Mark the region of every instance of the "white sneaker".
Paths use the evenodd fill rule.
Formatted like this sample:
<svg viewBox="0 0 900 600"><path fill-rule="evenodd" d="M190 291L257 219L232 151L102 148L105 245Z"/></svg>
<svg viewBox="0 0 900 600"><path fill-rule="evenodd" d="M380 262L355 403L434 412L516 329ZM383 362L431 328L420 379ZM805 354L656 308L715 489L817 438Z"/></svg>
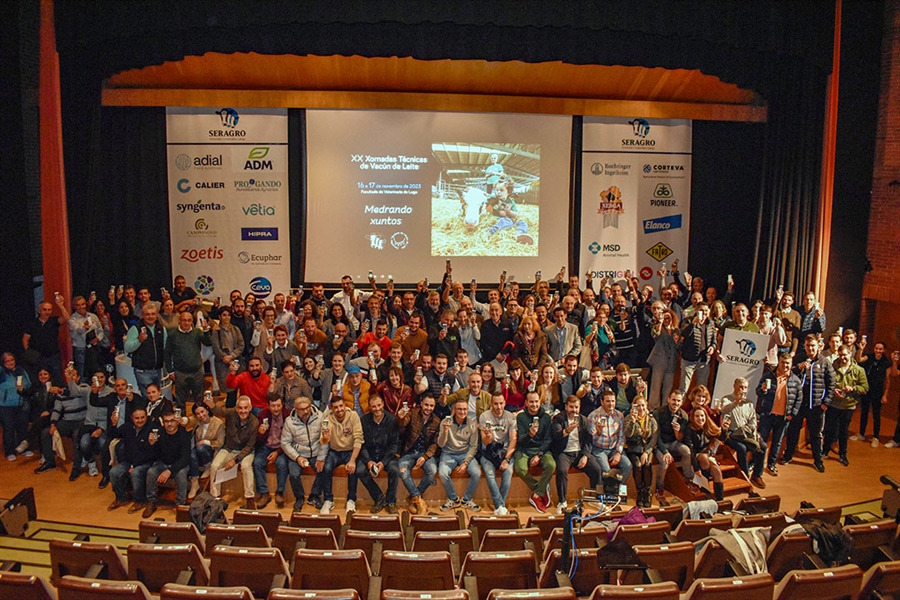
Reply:
<svg viewBox="0 0 900 600"><path fill-rule="evenodd" d="M15 449L16 453L21 454L28 448L28 444L27 440L23 440Z"/></svg>
<svg viewBox="0 0 900 600"><path fill-rule="evenodd" d="M26 450L21 454L25 457L30 457L34 456L34 452L31 450Z"/></svg>
<svg viewBox="0 0 900 600"><path fill-rule="evenodd" d="M567 508L567 502L561 502L557 504L557 511L556 509L557 514L564 514Z"/></svg>
<svg viewBox="0 0 900 600"><path fill-rule="evenodd" d="M884 445L885 448L897 448L900 444L898 444L892 440L891 440Z"/></svg>
<svg viewBox="0 0 900 600"><path fill-rule="evenodd" d="M849 439L855 441L864 441L866 440L865 436L858 434L852 436L850 436Z"/></svg>
<svg viewBox="0 0 900 600"><path fill-rule="evenodd" d="M873 448L878 448L879 444L879 442L878 438L873 438L870 445Z"/></svg>
<svg viewBox="0 0 900 600"><path fill-rule="evenodd" d="M16 461L17 458L15 454L9 454L11 455L7 455L6 457L9 462L13 462Z"/></svg>
<svg viewBox="0 0 900 600"><path fill-rule="evenodd" d="M320 510L320 514L331 514L331 512L334 508L334 502L329 500L324 502Z"/></svg>
<svg viewBox="0 0 900 600"><path fill-rule="evenodd" d="M494 514L499 516L503 516L508 515L509 511L508 510L505 506L500 506L494 510Z"/></svg>
<svg viewBox="0 0 900 600"><path fill-rule="evenodd" d="M348 500L346 504L346 511L348 514L351 513L356 512L356 502L353 500Z"/></svg>
<svg viewBox="0 0 900 600"><path fill-rule="evenodd" d="M200 484L199 482L199 478L192 478L191 486L187 498L194 498L199 491Z"/></svg>
<svg viewBox="0 0 900 600"><path fill-rule="evenodd" d="M90 477L95 477L99 475L99 472L96 463L93 461L88 464L88 473Z"/></svg>

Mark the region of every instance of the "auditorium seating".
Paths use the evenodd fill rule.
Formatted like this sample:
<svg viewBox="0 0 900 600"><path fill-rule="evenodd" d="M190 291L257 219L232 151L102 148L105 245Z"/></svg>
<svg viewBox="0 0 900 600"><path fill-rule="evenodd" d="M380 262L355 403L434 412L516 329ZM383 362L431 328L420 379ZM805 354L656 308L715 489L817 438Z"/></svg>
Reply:
<svg viewBox="0 0 900 600"><path fill-rule="evenodd" d="M6 598L20 600L55 600L57 596L56 590L52 587L42 578L35 575L11 572L3 570L0 574L0 598Z"/></svg>
<svg viewBox="0 0 900 600"><path fill-rule="evenodd" d="M541 536L543 540L547 540L554 528L563 527L564 523L564 515L548 515L534 515L530 516L525 527L537 527L541 532Z"/></svg>
<svg viewBox="0 0 900 600"><path fill-rule="evenodd" d="M708 536L710 530L714 528L724 530L730 529L732 525L731 518L724 516L720 516L707 519L685 519L680 522L674 533L674 537L679 541L686 541L695 542Z"/></svg>
<svg viewBox="0 0 900 600"><path fill-rule="evenodd" d="M329 514L325 515L314 513L304 513L294 512L291 516L289 525L293 527L306 528L321 528L326 527L332 530L336 540L340 542L342 530L342 522L339 514Z"/></svg>
<svg viewBox="0 0 900 600"><path fill-rule="evenodd" d="M198 585L203 586L209 584L209 568L198 548L192 544L132 544L128 548L129 579L140 581L153 593L159 593L164 585L171 582L187 585Z"/></svg>
<svg viewBox="0 0 900 600"><path fill-rule="evenodd" d="M660 544L666 541L666 534L670 533L671 529L671 525L666 521L651 523L642 523L621 525L617 527L613 536L612 541L621 539L633 546L638 545Z"/></svg>
<svg viewBox="0 0 900 600"><path fill-rule="evenodd" d="M295 552L295 566L291 583L291 589L312 589L351 588L358 592L362 600L369 600L369 592L372 575L366 556L361 550L341 550L337 551L301 549ZM371 600L378 600L374 595Z"/></svg>
<svg viewBox="0 0 900 600"><path fill-rule="evenodd" d="M742 516L739 521L737 527L741 528L760 527L771 527L770 540L774 539L787 525L787 519L785 513L780 512L774 513L762 513L746 515Z"/></svg>
<svg viewBox="0 0 900 600"><path fill-rule="evenodd" d="M459 585L466 588L470 596L479 600L485 600L492 589L532 589L537 587L537 580L534 568L535 557L533 552L529 550L500 553L470 552L466 557L461 569Z"/></svg>
<svg viewBox="0 0 900 600"><path fill-rule="evenodd" d="M295 590L283 588L277 588L270 591L267 600L360 600L360 596L356 590L350 589L321 590Z"/></svg>
<svg viewBox="0 0 900 600"><path fill-rule="evenodd" d="M250 547L267 548L271 547L269 539L261 525L228 525L211 523L207 526L206 537L207 556L211 556L213 548L218 545L241 547Z"/></svg>
<svg viewBox="0 0 900 600"><path fill-rule="evenodd" d="M754 575L730 578L716 579L696 579L686 593L682 596L682 600L772 600L772 596L775 585L774 580L767 574Z"/></svg>
<svg viewBox="0 0 900 600"><path fill-rule="evenodd" d="M146 587L138 581L113 581L78 577L66 574L57 584L59 600L152 600L152 596Z"/></svg>
<svg viewBox="0 0 900 600"><path fill-rule="evenodd" d="M857 565L844 565L846 566L812 570L795 570L788 573L777 586L773 600L813 599L818 600L852 600L856 598L861 587L863 572Z"/></svg>
<svg viewBox="0 0 900 600"><path fill-rule="evenodd" d="M262 526L268 536L272 539L279 525L284 524L280 513L272 511L263 511L240 509L235 509L231 523L238 525L257 524Z"/></svg>
<svg viewBox="0 0 900 600"><path fill-rule="evenodd" d="M679 600L679 587L670 581L657 584L625 585L603 585L597 586L590 597L590 600L599 600L603 599L614 600Z"/></svg>
<svg viewBox="0 0 900 600"><path fill-rule="evenodd" d="M736 575L732 556L719 542L714 539L710 539L704 543L695 557L694 568L694 577L698 579L701 578L721 578Z"/></svg>
<svg viewBox="0 0 900 600"><path fill-rule="evenodd" d="M843 510L839 507L831 507L829 508L801 508L793 514L793 519L799 523L807 522L811 520L819 520L828 523L832 523L839 524Z"/></svg>
<svg viewBox="0 0 900 600"><path fill-rule="evenodd" d="M579 530L574 530L572 535L576 548L596 548L600 545L605 545L608 536L608 532L605 528L599 527L591 527ZM561 549L563 538L563 528L555 528L552 532L544 547L544 561L552 549Z"/></svg>
<svg viewBox="0 0 900 600"><path fill-rule="evenodd" d="M670 581L676 583L681 590L687 590L694 580L695 555L695 549L693 544L689 542L681 542L673 544L649 545L637 545L633 548L641 561L651 568L645 575L651 580L642 583L656 583L664 581ZM634 581L632 577L638 573L625 572L625 581L632 583L641 583L641 581Z"/></svg>
<svg viewBox="0 0 900 600"><path fill-rule="evenodd" d="M853 538L853 549L850 556L850 562L865 570L877 562L897 559L893 554L891 547L897 531L897 523L892 519L886 519L876 522L845 526L843 530Z"/></svg>
<svg viewBox="0 0 900 600"><path fill-rule="evenodd" d="M543 556L543 542L539 528L504 529L493 529L485 532L479 550L483 552L498 552L529 549L533 551L538 559Z"/></svg>
<svg viewBox="0 0 900 600"><path fill-rule="evenodd" d="M554 589L542 590L538 595L534 591L522 590L513 590L495 589L490 592L488 596L488 600L535 600L536 596L543 600L577 600L577 596L572 588L558 588Z"/></svg>
<svg viewBox="0 0 900 600"><path fill-rule="evenodd" d="M767 563L768 571L776 581L780 581L790 571L804 568L804 556L813 555L812 539L803 530L790 532L785 531L778 535L770 542L767 552Z"/></svg>
<svg viewBox="0 0 900 600"><path fill-rule="evenodd" d="M51 581L57 587L62 577L69 575L94 579L127 580L128 576L127 568L123 557L116 547L110 544L62 540L54 539L49 542L49 549L52 572Z"/></svg>
<svg viewBox="0 0 900 600"><path fill-rule="evenodd" d="M563 572L562 553L559 549L552 550L544 563L540 576L538 587L545 589L563 586L571 586L580 597L588 596L599 585L615 582L616 576L615 571L600 567L597 558L597 548L577 550L571 554L572 560L577 560L577 568L571 577Z"/></svg>
<svg viewBox="0 0 900 600"><path fill-rule="evenodd" d="M469 520L468 528L474 532L479 545L487 531L497 529L519 529L520 523L517 514L513 513L505 516L489 515L472 515Z"/></svg>
<svg viewBox="0 0 900 600"><path fill-rule="evenodd" d="M676 504L665 507L654 506L654 507L641 509L643 513L646 517L653 517L657 522L662 521L668 521L673 531L683 518L683 508L679 505Z"/></svg>
<svg viewBox="0 0 900 600"><path fill-rule="evenodd" d="M406 551L403 535L398 531L358 531L350 529L345 532L343 549L361 549L375 572L383 550Z"/></svg>
<svg viewBox="0 0 900 600"><path fill-rule="evenodd" d="M780 510L781 499L779 495L773 495L765 497L746 497L740 500L736 506L735 510L746 512L750 514L767 513L774 513Z"/></svg>
<svg viewBox="0 0 900 600"><path fill-rule="evenodd" d="M195 525L190 523L157 521L143 520L139 525L139 535L141 542L152 544L194 544L205 556L205 543Z"/></svg>
<svg viewBox="0 0 900 600"><path fill-rule="evenodd" d="M862 586L858 600L873 600L885 598L895 598L900 597L900 560L896 561L886 562L879 563L870 568L864 575Z"/></svg>
<svg viewBox="0 0 900 600"><path fill-rule="evenodd" d="M387 589L381 593L381 600L470 600L468 592L463 589L457 589L438 591L430 591L424 592Z"/></svg>
<svg viewBox="0 0 900 600"><path fill-rule="evenodd" d="M378 532L403 532L399 515L375 515L369 514L353 513L349 520L348 529L359 531Z"/></svg>
<svg viewBox="0 0 900 600"><path fill-rule="evenodd" d="M332 530L327 528L313 528L307 529L282 525L278 527L272 540L272 546L279 549L288 562L292 563L295 550L301 548L306 548L332 550L337 550L338 546Z"/></svg>
<svg viewBox="0 0 900 600"><path fill-rule="evenodd" d="M413 591L441 590L452 589L455 583L449 552L408 552L386 551L382 555L379 573L382 589L401 589Z"/></svg>
<svg viewBox="0 0 900 600"><path fill-rule="evenodd" d="M253 592L248 588L242 586L230 587L188 586L170 583L163 587L160 596L160 600L254 600Z"/></svg>
<svg viewBox="0 0 900 600"><path fill-rule="evenodd" d="M231 547L219 545L214 546L210 554L210 584L216 586L243 586L249 588L257 598L265 598L270 590L277 587L286 587L291 577L286 564L278 548Z"/></svg>

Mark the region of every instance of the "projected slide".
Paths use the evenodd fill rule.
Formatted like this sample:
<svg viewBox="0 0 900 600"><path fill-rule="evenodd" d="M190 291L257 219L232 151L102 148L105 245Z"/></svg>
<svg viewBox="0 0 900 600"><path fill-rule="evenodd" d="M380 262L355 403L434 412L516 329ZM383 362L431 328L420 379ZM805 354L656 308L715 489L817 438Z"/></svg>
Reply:
<svg viewBox="0 0 900 600"><path fill-rule="evenodd" d="M446 258L453 259L454 276L494 282L503 269L520 281L532 281L535 270L555 270L568 259L569 162L572 118L564 116L442 113L395 111L311 111L307 112L307 213L306 280L333 281L345 273L363 282L369 269L379 278L390 276L402 283L440 275Z"/></svg>

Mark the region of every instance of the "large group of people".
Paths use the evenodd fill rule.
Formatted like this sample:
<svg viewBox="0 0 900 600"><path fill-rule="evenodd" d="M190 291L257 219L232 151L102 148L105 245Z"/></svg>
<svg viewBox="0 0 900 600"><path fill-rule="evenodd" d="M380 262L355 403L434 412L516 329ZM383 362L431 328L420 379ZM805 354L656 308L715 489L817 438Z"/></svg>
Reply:
<svg viewBox="0 0 900 600"><path fill-rule="evenodd" d="M720 300L717 289L673 266L659 272L658 288L634 278L595 281L562 271L551 282L537 275L529 290L501 275L499 284L482 295L473 279L467 292L448 264L437 290L420 280L414 290L381 289L371 277L369 290L357 290L349 276L342 277L340 291L327 299L323 284L272 295L272 303L235 289L226 302L203 303L180 276L154 301L149 288L111 287L106 302L94 293L67 301L41 302L37 317L26 326L22 352L2 354L0 405L4 455L11 461L41 453L36 474L55 470L63 437L73 440L72 481L86 472L116 494L110 510L130 504L129 512L155 513L159 484L173 483L179 504L197 495L203 472L209 472L211 494L221 496L223 480L241 476L246 507L263 507L272 501L266 471L275 468L275 503L282 508L289 483L298 509L307 503L326 513L335 509L331 482L336 471L347 475L347 511L355 511L359 481L371 497L373 512L396 512L401 481L412 512L425 512L424 493L440 479L446 498L441 509L481 510L474 497L481 475L485 477L495 514L504 514L514 472L531 491L529 502L541 513L551 508L551 480L555 482L558 512L567 509L569 469L584 471L592 487L633 477L638 506L651 506L655 463L655 497L664 505L666 469L676 462L688 487L708 487L717 499L723 495L723 478L717 455L723 446L730 448L751 484L765 488L764 476L793 461L804 422L815 468L821 472L831 451L847 466L849 440L864 440L870 413L874 428L871 446L880 444L880 410L899 371L900 352L889 353L880 341L869 351L866 337L844 328L826 337L826 316L812 292L796 307L793 292L779 288L774 298L749 305L732 301L733 280ZM743 377L734 380L732 394L711 398L724 332L730 328L768 336L763 373L754 391ZM211 375L226 398L217 400L207 388L203 347L211 349ZM135 384L113 376L118 355L130 358ZM59 328L68 328L73 360L62 368ZM851 417L861 408L860 432L850 437ZM900 446L900 425L885 448ZM468 479L460 498L453 476ZM315 476L307 494L303 473Z"/></svg>

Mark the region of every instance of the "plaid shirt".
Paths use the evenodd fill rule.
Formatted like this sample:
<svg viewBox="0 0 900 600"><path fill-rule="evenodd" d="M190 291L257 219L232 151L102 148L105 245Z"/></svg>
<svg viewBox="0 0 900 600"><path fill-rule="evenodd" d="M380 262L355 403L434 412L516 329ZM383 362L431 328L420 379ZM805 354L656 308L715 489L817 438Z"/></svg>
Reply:
<svg viewBox="0 0 900 600"><path fill-rule="evenodd" d="M611 413L607 414L602 407L593 411L588 418L590 430L593 436L593 444L595 448L603 450L614 450L620 453L623 451L625 439L624 430L624 417L622 413L614 409Z"/></svg>
<svg viewBox="0 0 900 600"><path fill-rule="evenodd" d="M433 413L429 416L427 421L423 421L423 414L420 406L412 409L404 418L398 418L401 437L403 441L400 451L400 457L412 451L425 426L425 443L426 447L423 455L426 460L434 456L437 451L437 437L440 424L440 419Z"/></svg>

